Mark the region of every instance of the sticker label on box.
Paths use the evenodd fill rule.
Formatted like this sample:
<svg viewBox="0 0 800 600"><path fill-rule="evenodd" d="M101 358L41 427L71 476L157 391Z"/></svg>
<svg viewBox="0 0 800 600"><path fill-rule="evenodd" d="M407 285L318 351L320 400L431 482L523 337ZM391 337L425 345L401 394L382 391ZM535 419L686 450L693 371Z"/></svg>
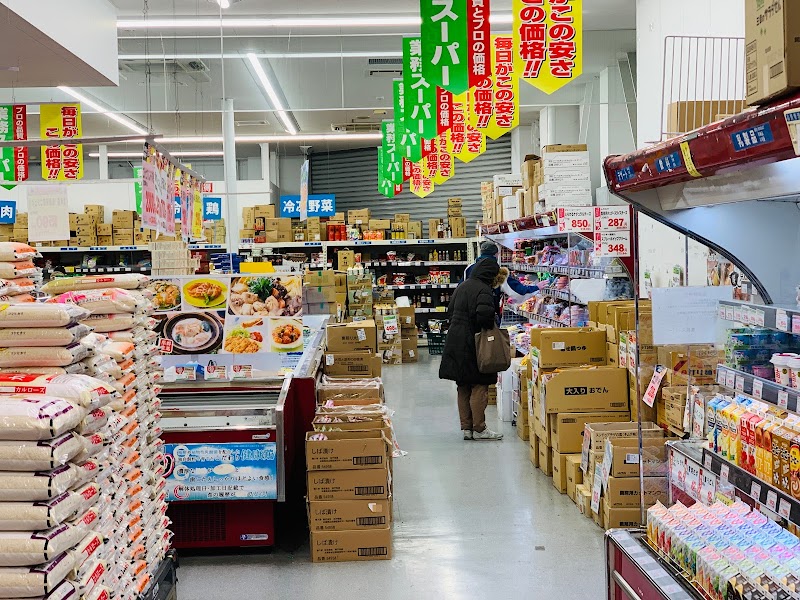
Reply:
<svg viewBox="0 0 800 600"><path fill-rule="evenodd" d="M683 163L681 159L681 155L679 151L676 151L672 153L657 159L656 158L655 165L658 173L661 173L677 169L683 166Z"/></svg>
<svg viewBox="0 0 800 600"><path fill-rule="evenodd" d="M774 140L769 122L731 134L731 139L734 151L738 152L762 145L770 143Z"/></svg>

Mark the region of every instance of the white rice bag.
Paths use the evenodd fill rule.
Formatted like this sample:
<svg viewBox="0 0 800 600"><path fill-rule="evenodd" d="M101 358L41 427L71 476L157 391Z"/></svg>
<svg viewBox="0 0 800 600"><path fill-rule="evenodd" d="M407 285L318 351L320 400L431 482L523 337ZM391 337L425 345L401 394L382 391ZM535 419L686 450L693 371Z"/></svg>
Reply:
<svg viewBox="0 0 800 600"><path fill-rule="evenodd" d="M40 366L45 367L65 367L86 358L89 354L89 350L79 343L63 347L22 347L0 348L0 367Z"/></svg>
<svg viewBox="0 0 800 600"><path fill-rule="evenodd" d="M61 398L87 408L101 407L105 405L118 395L114 387L100 380L90 376L77 374L71 375L40 376L25 374L0 373L0 394L38 394Z"/></svg>
<svg viewBox="0 0 800 600"><path fill-rule="evenodd" d="M0 441L0 471L38 471L49 470L65 464L80 453L86 451L86 445L83 439L70 432L51 440L29 441Z"/></svg>
<svg viewBox="0 0 800 600"><path fill-rule="evenodd" d="M0 566L26 566L37 565L55 558L70 549L84 537L81 531L66 524L62 524L46 531L34 532L0 532Z"/></svg>
<svg viewBox="0 0 800 600"><path fill-rule="evenodd" d="M91 458L77 465L72 465L75 469L75 478L72 486L81 486L91 481L95 481L101 484L103 477L103 471L101 461Z"/></svg>
<svg viewBox="0 0 800 600"><path fill-rule="evenodd" d="M36 281L27 277L14 278L16 279L5 280L7 283L7 294L10 296L25 294L35 291L36 287Z"/></svg>
<svg viewBox="0 0 800 600"><path fill-rule="evenodd" d="M72 558L66 554L50 563L29 568L19 567L12 567L0 569L0 598L30 598L35 597L36 600L78 600L80 596L75 586L71 581L63 581L72 568L71 562Z"/></svg>
<svg viewBox="0 0 800 600"><path fill-rule="evenodd" d="M96 585L89 593L84 595L83 598L85 600L110 600L112 597L112 592L110 588L103 585Z"/></svg>
<svg viewBox="0 0 800 600"><path fill-rule="evenodd" d="M149 277L138 274L104 274L102 275L91 275L75 277L53 279L42 287L42 291L51 295L61 294L66 292L112 288L131 290L145 287L149 281Z"/></svg>
<svg viewBox="0 0 800 600"><path fill-rule="evenodd" d="M82 443L82 448L78 455L74 458L77 463L81 463L99 453L103 450L105 442L105 438L102 433L98 432L92 434L80 437L79 439Z"/></svg>
<svg viewBox="0 0 800 600"><path fill-rule="evenodd" d="M11 304L9 305L24 304L35 303L39 300L31 293L22 293L24 294L8 295L4 295L0 296L0 303Z"/></svg>
<svg viewBox="0 0 800 600"><path fill-rule="evenodd" d="M101 494L100 485L96 482L89 482L75 490L74 494L78 496L79 504L76 512L83 515L88 509L96 505L100 498Z"/></svg>
<svg viewBox="0 0 800 600"><path fill-rule="evenodd" d="M0 531L35 531L48 529L69 520L79 511L83 504L82 495L67 491L47 501L27 502L0 502Z"/></svg>
<svg viewBox="0 0 800 600"><path fill-rule="evenodd" d="M131 313L114 313L110 314L95 314L84 320L80 323L92 328L95 332L100 333L118 332L131 329L137 324L137 318Z"/></svg>
<svg viewBox="0 0 800 600"><path fill-rule="evenodd" d="M28 347L51 346L67 346L78 342L91 331L89 326L78 324L63 328L6 328L0 329L0 347L14 347L23 346Z"/></svg>
<svg viewBox="0 0 800 600"><path fill-rule="evenodd" d="M105 406L92 409L76 428L76 432L82 435L94 433L98 431L105 426L112 411L110 407Z"/></svg>
<svg viewBox="0 0 800 600"><path fill-rule="evenodd" d="M48 300L47 303L64 304L74 304L89 310L91 314L135 313L140 307L138 298L125 290L113 288L101 289L63 293Z"/></svg>
<svg viewBox="0 0 800 600"><path fill-rule="evenodd" d="M0 261L27 261L33 258L40 256L37 249L25 243L11 242L0 242Z"/></svg>
<svg viewBox="0 0 800 600"><path fill-rule="evenodd" d="M82 575L81 568L87 561L92 559L97 558L103 545L103 539L101 535L95 532L90 532L70 551L75 561L75 573L78 578Z"/></svg>
<svg viewBox="0 0 800 600"><path fill-rule="evenodd" d="M83 419L86 415L86 410L71 402L59 398L40 395L15 395L11 396L0 396L0 440L34 440L51 439L75 428Z"/></svg>
<svg viewBox="0 0 800 600"><path fill-rule="evenodd" d="M88 508L84 513L67 522L69 524L82 532L81 538L96 528L99 521L99 512L96 507Z"/></svg>
<svg viewBox="0 0 800 600"><path fill-rule="evenodd" d="M39 270L31 260L22 260L21 261L9 262L0 262L0 278L7 279L11 279L19 277L32 277L38 274Z"/></svg>
<svg viewBox="0 0 800 600"><path fill-rule="evenodd" d="M79 320L87 318L91 313L85 309L71 305L50 304L46 303L42 304L5 305L0 304L0 328L15 328L66 327L77 324Z"/></svg>
<svg viewBox="0 0 800 600"><path fill-rule="evenodd" d="M49 471L27 472L20 472L0 471L0 501L19 501L23 502L42 501L56 497L74 486L78 482L79 472L75 465L70 463Z"/></svg>
<svg viewBox="0 0 800 600"><path fill-rule="evenodd" d="M133 343L125 342L115 342L109 341L100 348L100 352L109 356L118 362L124 361L130 359L133 355L136 349Z"/></svg>

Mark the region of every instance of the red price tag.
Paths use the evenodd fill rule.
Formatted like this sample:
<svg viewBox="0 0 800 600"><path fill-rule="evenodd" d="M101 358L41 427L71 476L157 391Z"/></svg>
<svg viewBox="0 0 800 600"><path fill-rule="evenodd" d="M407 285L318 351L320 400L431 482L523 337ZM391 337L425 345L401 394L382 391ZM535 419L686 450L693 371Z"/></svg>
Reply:
<svg viewBox="0 0 800 600"><path fill-rule="evenodd" d="M626 231L630 230L630 208L627 206L607 206L603 207L595 207L594 218L594 224L595 232L620 231Z"/></svg>
<svg viewBox="0 0 800 600"><path fill-rule="evenodd" d="M557 209L557 217L558 231L561 233L593 231L593 222L592 207L565 207Z"/></svg>
<svg viewBox="0 0 800 600"><path fill-rule="evenodd" d="M631 255L630 231L619 231L617 232L599 232L595 234L595 253L597 257L627 257Z"/></svg>

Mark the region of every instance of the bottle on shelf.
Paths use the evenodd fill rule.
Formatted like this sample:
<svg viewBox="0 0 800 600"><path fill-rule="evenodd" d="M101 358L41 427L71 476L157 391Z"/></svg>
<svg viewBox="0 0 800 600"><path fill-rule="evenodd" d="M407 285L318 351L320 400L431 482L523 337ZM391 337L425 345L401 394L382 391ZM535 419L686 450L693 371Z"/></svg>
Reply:
<svg viewBox="0 0 800 600"><path fill-rule="evenodd" d="M433 251L433 256L432 260L435 262L439 260L439 254L437 250L435 248Z"/></svg>

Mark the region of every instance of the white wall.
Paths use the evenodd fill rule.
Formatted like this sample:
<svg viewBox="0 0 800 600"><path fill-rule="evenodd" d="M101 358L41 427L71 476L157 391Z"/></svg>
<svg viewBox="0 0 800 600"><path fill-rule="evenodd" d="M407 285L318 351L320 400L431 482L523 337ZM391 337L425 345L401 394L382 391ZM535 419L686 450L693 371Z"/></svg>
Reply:
<svg viewBox="0 0 800 600"><path fill-rule="evenodd" d="M640 147L660 140L661 134L662 83L664 72L664 41L667 36L681 35L686 36L725 36L744 37L744 0L636 0L637 20L638 138Z"/></svg>
<svg viewBox="0 0 800 600"><path fill-rule="evenodd" d="M541 146L557 144L574 144L579 142L580 124L580 112L578 106L546 106L540 111L539 128L539 136Z"/></svg>

